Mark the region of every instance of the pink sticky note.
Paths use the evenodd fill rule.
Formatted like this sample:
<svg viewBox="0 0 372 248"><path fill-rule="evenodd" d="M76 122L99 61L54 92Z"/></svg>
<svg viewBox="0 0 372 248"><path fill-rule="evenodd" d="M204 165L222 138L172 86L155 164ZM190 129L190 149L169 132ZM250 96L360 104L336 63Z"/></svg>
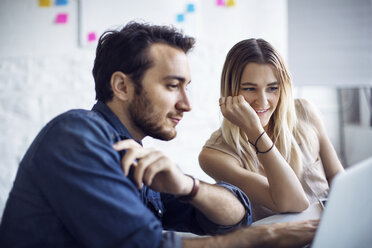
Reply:
<svg viewBox="0 0 372 248"><path fill-rule="evenodd" d="M225 4L224 0L217 0L216 2L217 6L225 6Z"/></svg>
<svg viewBox="0 0 372 248"><path fill-rule="evenodd" d="M59 24L63 24L67 23L68 19L68 14L66 13L59 13L56 18L56 23Z"/></svg>
<svg viewBox="0 0 372 248"><path fill-rule="evenodd" d="M89 34L88 32L87 39L88 37L88 42L94 42L96 40L96 36L95 32L90 32Z"/></svg>

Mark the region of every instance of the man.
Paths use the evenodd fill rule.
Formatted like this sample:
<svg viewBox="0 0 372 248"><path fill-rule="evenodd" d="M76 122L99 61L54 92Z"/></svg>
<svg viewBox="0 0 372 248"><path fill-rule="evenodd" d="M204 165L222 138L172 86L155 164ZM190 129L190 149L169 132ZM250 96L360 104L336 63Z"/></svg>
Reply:
<svg viewBox="0 0 372 248"><path fill-rule="evenodd" d="M234 228L251 224L251 212L248 199L243 192L231 185L223 183L216 185L207 184L182 173L172 161L157 150L141 147L141 140L147 135L164 140L170 140L176 136L175 128L185 112L192 110L186 94L186 88L191 80L186 54L194 45L194 39L183 35L172 28L131 22L120 31L109 31L102 35L97 48L93 74L95 79L97 103L91 111L72 110L55 118L43 128L30 147L21 163L5 209L0 229L0 247L7 247L209 247L243 247L300 245L310 242L314 233L316 223L283 224L253 228L243 228L231 233ZM182 239L173 230L212 235L229 232L229 234L198 239ZM172 231L163 233L163 228Z"/></svg>

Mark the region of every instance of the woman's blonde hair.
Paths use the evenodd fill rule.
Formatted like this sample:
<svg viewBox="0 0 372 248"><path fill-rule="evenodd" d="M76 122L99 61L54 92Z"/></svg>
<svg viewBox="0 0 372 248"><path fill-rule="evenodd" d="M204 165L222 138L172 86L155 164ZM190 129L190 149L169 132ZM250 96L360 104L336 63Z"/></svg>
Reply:
<svg viewBox="0 0 372 248"><path fill-rule="evenodd" d="M234 96L238 95L243 71L248 63L269 64L273 69L279 83L280 95L277 107L270 120L268 126L268 133L279 151L298 176L302 169L302 153L299 144L301 144L303 149L311 150L313 146L315 131L305 120L297 118L295 103L292 94L292 85L290 77L282 58L276 50L269 43L262 39L249 39L238 42L228 53L223 68L221 78L221 97ZM224 118L222 125L222 134L227 144L233 148L242 159L242 163L245 168L258 173L259 162L255 151L248 141L249 138L244 131Z"/></svg>

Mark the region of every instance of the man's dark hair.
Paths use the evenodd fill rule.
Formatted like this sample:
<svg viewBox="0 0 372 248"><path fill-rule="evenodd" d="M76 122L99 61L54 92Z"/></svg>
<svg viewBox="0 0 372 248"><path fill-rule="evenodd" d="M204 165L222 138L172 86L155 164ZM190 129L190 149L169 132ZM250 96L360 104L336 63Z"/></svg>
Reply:
<svg viewBox="0 0 372 248"><path fill-rule="evenodd" d="M99 39L96 51L96 56L93 69L93 74L95 81L96 99L105 103L113 98L113 93L110 84L111 75L116 71L120 71L129 76L136 85L136 91L140 93L141 87L141 82L145 71L153 65L148 55L148 48L155 43L164 43L182 50L186 53L192 48L195 42L194 38L186 36L175 28L170 26L161 26L135 22L130 22L120 30L110 30L103 33Z"/></svg>

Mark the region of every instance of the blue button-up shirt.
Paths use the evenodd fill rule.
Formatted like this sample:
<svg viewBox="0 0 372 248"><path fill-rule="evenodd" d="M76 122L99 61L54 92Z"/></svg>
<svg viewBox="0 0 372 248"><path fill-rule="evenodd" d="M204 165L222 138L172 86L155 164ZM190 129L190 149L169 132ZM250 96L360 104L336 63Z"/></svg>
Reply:
<svg viewBox="0 0 372 248"><path fill-rule="evenodd" d="M247 214L241 222L233 226L222 226L211 222L199 211L190 204L179 202L176 196L156 192L146 187L139 191L130 177L124 176L120 161L125 152L117 152L111 146L118 141L132 137L127 129L104 103L98 102L91 111L81 110L71 110L55 118L42 129L28 150L19 167L14 184L6 204L0 228L0 247L169 247L182 247L181 238L174 231L192 232L198 234L213 234L226 232L238 226L251 224L251 213L249 201L245 194L234 186L224 183L219 183L236 195L246 208ZM163 230L173 230L170 232L163 232Z"/></svg>

